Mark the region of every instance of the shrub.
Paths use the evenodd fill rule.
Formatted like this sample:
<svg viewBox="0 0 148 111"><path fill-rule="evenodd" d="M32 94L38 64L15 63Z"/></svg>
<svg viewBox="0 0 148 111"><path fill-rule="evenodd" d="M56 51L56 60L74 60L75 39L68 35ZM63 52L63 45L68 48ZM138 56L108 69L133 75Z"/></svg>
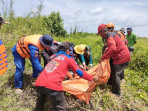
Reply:
<svg viewBox="0 0 148 111"><path fill-rule="evenodd" d="M142 42L138 44L135 46L135 49L132 55L130 65L129 65L131 69L134 69L136 71L140 71L145 72L143 73L147 75L148 73L148 50L146 46L146 41L145 44L143 44L145 40L148 40L146 39L139 39L139 42Z"/></svg>

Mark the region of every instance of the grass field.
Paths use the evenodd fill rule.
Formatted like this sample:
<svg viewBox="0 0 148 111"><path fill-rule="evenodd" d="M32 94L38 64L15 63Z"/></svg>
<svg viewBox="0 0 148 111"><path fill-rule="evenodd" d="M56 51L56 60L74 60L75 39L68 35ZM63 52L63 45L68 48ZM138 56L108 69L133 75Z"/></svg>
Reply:
<svg viewBox="0 0 148 111"><path fill-rule="evenodd" d="M131 62L129 66L125 71L125 78L126 82L125 84L121 84L121 97L117 97L113 95L110 91L110 87L106 84L98 85L96 89L92 94L92 96L91 101L94 107L94 109L90 109L90 106L85 104L81 101L76 99L65 93L66 97L67 100L66 105L68 111L123 111L148 111L148 48L148 39L146 39L138 38L137 42L138 42L135 46L135 50L132 56L132 58ZM8 64L8 70L4 75L0 76L0 111L33 111L35 106L36 98L36 93L32 84L33 80L31 76L32 72L31 64L29 60L26 60L26 62L23 81L23 89L24 91L22 95L16 95L14 91L14 80L15 66L13 61L13 57L11 52L11 48L14 46L17 41L19 37L14 37L10 35L1 35L1 39L5 44L7 50L9 63ZM75 45L80 44L86 44L91 46L92 48L93 60L93 65L99 64L98 63L98 61L101 56L101 49L103 45L99 36L93 35L89 35L84 38L78 37L80 38L74 38L70 37L64 38L60 38L54 37L54 40L61 41L69 41L74 43ZM50 103L46 103L46 108L47 110L51 110L51 108Z"/></svg>

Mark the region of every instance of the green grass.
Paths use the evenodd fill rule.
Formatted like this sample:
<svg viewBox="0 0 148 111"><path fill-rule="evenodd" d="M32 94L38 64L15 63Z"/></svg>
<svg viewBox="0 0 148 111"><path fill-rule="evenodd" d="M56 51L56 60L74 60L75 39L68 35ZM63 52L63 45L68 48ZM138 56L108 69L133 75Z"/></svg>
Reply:
<svg viewBox="0 0 148 111"><path fill-rule="evenodd" d="M141 65L137 65L141 63L142 61L146 65L148 64L147 62L145 63L144 61L147 61L147 51L148 43L148 39L144 39L138 38L138 42L135 46L135 50L132 56L132 60L130 66L125 71L125 78L126 82L125 84L121 84L121 97L117 97L110 93L110 86L106 84L98 85L96 89L92 94L92 96L91 101L94 107L94 109L90 109L90 106L85 104L85 103L75 98L71 97L71 95L67 94L66 97L67 103L66 101L66 106L68 111L89 111L87 110L94 111L148 111L148 76L146 66L144 67ZM15 66L13 61L13 57L11 52L11 48L14 46L17 41L19 37L15 36L10 35L12 34L9 34L5 35L1 35L1 38L3 42L4 42L7 49L8 55L8 60L9 62L8 67L8 71L0 77L0 111L33 111L35 106L36 100L36 92L33 85L31 84L33 81L31 76L32 74L32 70L30 61L28 59L26 62L24 74L23 87L24 93L21 95L16 95L14 91L14 80ZM76 38L68 37L64 38L60 37L54 37L54 40L61 41L69 41L74 43L75 45L80 44L86 44L91 46L92 50L94 65L98 64L98 61L101 56L102 46L101 39L99 36L93 35L88 35L87 37L81 38L82 37ZM47 110L51 110L51 106L49 102L46 105Z"/></svg>

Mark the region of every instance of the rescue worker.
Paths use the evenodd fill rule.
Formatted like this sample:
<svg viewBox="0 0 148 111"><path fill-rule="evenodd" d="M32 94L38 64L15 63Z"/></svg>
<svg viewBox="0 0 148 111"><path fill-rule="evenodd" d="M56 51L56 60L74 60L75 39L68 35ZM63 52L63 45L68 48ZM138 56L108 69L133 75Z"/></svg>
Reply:
<svg viewBox="0 0 148 111"><path fill-rule="evenodd" d="M113 23L109 23L105 26L107 26L108 32L114 32L115 25ZM106 51L107 46L107 42L105 38L102 38L103 43L104 45L102 49L102 53L103 55ZM112 61L110 58L110 60L110 64ZM111 66L112 65L110 65L110 66Z"/></svg>
<svg viewBox="0 0 148 111"><path fill-rule="evenodd" d="M115 25L112 23L108 23L107 26L108 32L114 32Z"/></svg>
<svg viewBox="0 0 148 111"><path fill-rule="evenodd" d="M120 32L121 32L125 34L125 28L120 28Z"/></svg>
<svg viewBox="0 0 148 111"><path fill-rule="evenodd" d="M124 30L126 29L122 28L119 30L114 31L116 30L114 30L115 26L113 23L108 23L107 26L108 32L115 32L124 42L126 46L128 42L126 38L126 35L124 33L126 32Z"/></svg>
<svg viewBox="0 0 148 111"><path fill-rule="evenodd" d="M126 46L128 43L128 41L125 34L125 28L121 28L120 31L118 31L121 38L125 43ZM122 34L120 34L121 31Z"/></svg>
<svg viewBox="0 0 148 111"><path fill-rule="evenodd" d="M108 32L113 32L117 34L119 36L126 46L127 46L128 41L127 40L125 34L122 32L124 31L125 32L123 28L122 29L123 31L121 31L115 30L117 31L114 30L115 26L113 23L108 23L107 26ZM124 70L120 76L120 80L123 82L121 83L125 83L124 74ZM113 61L110 57L110 65L112 68L113 62ZM111 80L110 82L110 78L108 82L110 85Z"/></svg>
<svg viewBox="0 0 148 111"><path fill-rule="evenodd" d="M128 28L127 29L127 34L126 34L128 42L128 48L130 52L131 56L132 54L132 53L134 50L134 44L138 43L137 42L137 36L136 35L132 33L132 28L130 27Z"/></svg>
<svg viewBox="0 0 148 111"><path fill-rule="evenodd" d="M68 42L70 46L69 50L70 52L69 56L71 56L75 61L74 52L74 47L75 47L74 43L72 43L68 41L66 42Z"/></svg>
<svg viewBox="0 0 148 111"><path fill-rule="evenodd" d="M45 48L41 53L42 58L43 56L44 62L44 68L47 64L49 60L50 62L50 57L54 54L58 52L58 49L59 45L63 42L54 41L54 45L53 46L49 48ZM70 56L74 58L73 55L73 50L74 44L69 42L70 41L65 41L68 42L70 45Z"/></svg>
<svg viewBox="0 0 148 111"><path fill-rule="evenodd" d="M93 80L97 82L98 81L98 77L97 76L93 76L88 74L80 69L77 65L74 59L70 56L69 55L70 52L69 51L70 46L67 42L63 42L58 49L60 51L52 56L51 55L51 60L46 66L37 79L35 83L35 85L37 92L37 99L36 106L35 110L38 111L43 111L44 109L44 103L46 98L49 97L49 99L55 111L66 111L65 104L65 97L63 91L62 81L63 81L69 69L76 73L81 77L87 80L91 81Z"/></svg>
<svg viewBox="0 0 148 111"><path fill-rule="evenodd" d="M0 39L0 75L4 74L7 70L8 61L7 58L7 53L4 45L2 41ZM1 16L0 17L0 30L3 23L4 24L11 24L9 22L5 22Z"/></svg>
<svg viewBox="0 0 148 111"><path fill-rule="evenodd" d="M44 62L44 68L47 64L49 60L50 62L50 57L54 54L58 52L58 47L60 43L61 45L61 42L54 41L54 45L53 46L49 48L45 48L41 53L42 58L43 56Z"/></svg>
<svg viewBox="0 0 148 111"><path fill-rule="evenodd" d="M16 93L22 93L22 87L23 73L25 65L25 59L29 58L32 64L33 73L32 76L34 79L38 77L38 75L42 70L42 66L40 64L38 56L39 56L39 50L43 50L43 49L51 47L53 44L53 39L50 35L46 34L44 35L31 35L25 36L19 39L16 45L12 48L12 52L14 57L14 62L16 66L16 69L14 81Z"/></svg>
<svg viewBox="0 0 148 111"><path fill-rule="evenodd" d="M112 32L108 32L107 29L106 25L104 24L100 24L98 27L98 35L102 36L101 37L106 39L108 48L105 54L103 54L101 58L100 57L99 62L103 61L105 59L111 58L113 60L113 64L111 68L111 81L112 89L112 93L117 94L115 95L120 96L121 93L120 88L120 76L123 72L126 67L127 67L128 63L130 60L130 54L128 49L124 43L121 39L116 33Z"/></svg>
<svg viewBox="0 0 148 111"><path fill-rule="evenodd" d="M82 65L79 66L82 67L83 70L85 71L89 69L89 66L91 68L93 64L92 57L91 49L90 46L88 46L84 44L79 44L81 45L76 45L74 48L76 60L76 62L78 58L82 64Z"/></svg>

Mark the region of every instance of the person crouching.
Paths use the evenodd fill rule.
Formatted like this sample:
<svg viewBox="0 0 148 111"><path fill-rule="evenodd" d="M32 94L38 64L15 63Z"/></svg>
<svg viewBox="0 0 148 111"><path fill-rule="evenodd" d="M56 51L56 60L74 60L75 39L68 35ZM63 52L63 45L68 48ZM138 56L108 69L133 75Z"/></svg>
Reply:
<svg viewBox="0 0 148 111"><path fill-rule="evenodd" d="M50 60L51 60L45 67L43 71L41 73L37 79L35 83L35 85L37 92L37 98L35 111L40 111L44 110L44 106L45 98L48 97L54 109L54 110L59 111L64 111L66 110L65 105L65 97L63 92L62 91L63 89L62 82L64 79L66 75L70 68L74 73L76 73L81 77L87 80L92 81L92 80L97 81L98 79L98 77L97 76L93 76L88 74L80 69L73 58L69 56L69 50L70 46L68 43L64 42L58 47L59 52L53 55Z"/></svg>

